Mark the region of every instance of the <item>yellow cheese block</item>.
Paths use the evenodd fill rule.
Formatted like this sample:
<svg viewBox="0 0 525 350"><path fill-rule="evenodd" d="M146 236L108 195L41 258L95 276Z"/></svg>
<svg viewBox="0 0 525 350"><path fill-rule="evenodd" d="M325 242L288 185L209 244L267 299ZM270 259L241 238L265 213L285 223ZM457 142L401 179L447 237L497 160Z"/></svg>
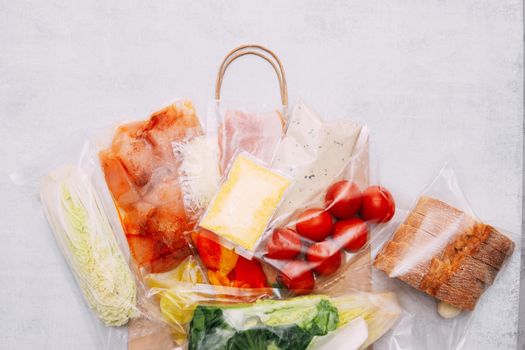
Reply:
<svg viewBox="0 0 525 350"><path fill-rule="evenodd" d="M227 178L210 204L200 223L200 226L217 234L247 250L253 252L257 243L282 199L286 190L291 184L291 180L259 164L244 154L239 154L235 159L228 174Z"/></svg>

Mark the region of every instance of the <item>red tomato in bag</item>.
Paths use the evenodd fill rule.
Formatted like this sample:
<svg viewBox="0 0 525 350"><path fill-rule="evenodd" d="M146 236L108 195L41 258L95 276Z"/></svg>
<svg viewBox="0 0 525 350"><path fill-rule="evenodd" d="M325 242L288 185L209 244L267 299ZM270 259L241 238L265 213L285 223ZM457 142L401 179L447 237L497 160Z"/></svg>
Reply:
<svg viewBox="0 0 525 350"><path fill-rule="evenodd" d="M379 186L369 186L363 193L363 199L360 214L365 221L384 223L389 221L395 215L395 203L392 195L386 188Z"/></svg>
<svg viewBox="0 0 525 350"><path fill-rule="evenodd" d="M332 216L326 211L322 209L314 208L316 209L308 209L301 214L298 219L296 226L297 232L302 236L313 241L321 241L325 239L330 233L332 228L333 222Z"/></svg>
<svg viewBox="0 0 525 350"><path fill-rule="evenodd" d="M326 194L325 199L325 207L332 215L339 219L347 219L353 217L360 209L362 201L362 196L361 192L356 184L346 180L342 180L331 185Z"/></svg>
<svg viewBox="0 0 525 350"><path fill-rule="evenodd" d="M282 270L281 270L279 279L289 290L293 291L297 294L306 294L312 290L313 290L315 282L313 274L311 268L307 262L295 260L286 264Z"/></svg>
<svg viewBox="0 0 525 350"><path fill-rule="evenodd" d="M290 228L276 228L267 244L267 252L266 257L273 259L292 259L298 255L301 251L302 246L300 237L295 231Z"/></svg>
<svg viewBox="0 0 525 350"><path fill-rule="evenodd" d="M343 254L332 241L316 242L310 246L307 251L306 256L307 261L313 263L313 267L314 271L320 275L326 276L334 273L341 266L343 259Z"/></svg>
<svg viewBox="0 0 525 350"><path fill-rule="evenodd" d="M334 226L332 234L333 240L337 245L349 251L356 251L363 247L367 243L368 229L367 224L362 220L358 218L351 218L353 219L344 220L337 222Z"/></svg>

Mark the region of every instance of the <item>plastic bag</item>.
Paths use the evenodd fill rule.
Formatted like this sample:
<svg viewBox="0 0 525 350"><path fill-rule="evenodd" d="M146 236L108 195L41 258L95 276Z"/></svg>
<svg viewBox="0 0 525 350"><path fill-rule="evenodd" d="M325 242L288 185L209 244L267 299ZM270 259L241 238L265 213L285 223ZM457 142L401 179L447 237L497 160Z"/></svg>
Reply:
<svg viewBox="0 0 525 350"><path fill-rule="evenodd" d="M120 217L133 258L139 280L138 306L142 316L134 319L129 328L129 349L170 349L173 343L165 323L163 322L158 301L147 296L152 281L163 279L178 281L178 268L186 268L191 252L184 234L193 224L185 209L181 183L179 175L182 162L182 154L173 151L173 142L191 142L193 138L202 136L202 127L191 102L186 100L180 100L151 115L149 120L120 125L114 135L107 137L98 137L97 147L100 152L95 162L99 161L104 171L106 183L111 192Z"/></svg>
<svg viewBox="0 0 525 350"><path fill-rule="evenodd" d="M56 241L73 272L85 298L90 307L107 326L123 326L136 314L136 287L134 279L129 267L119 247L101 201L100 197L96 192L87 175L74 166L66 166L56 170L42 179L41 183L40 196L44 211L55 236Z"/></svg>
<svg viewBox="0 0 525 350"><path fill-rule="evenodd" d="M259 160L246 153L242 152L237 154L230 165L227 174L224 178L218 191L199 221L198 226L216 234L223 240L223 244L230 248L235 248L236 252L250 259L253 255L254 250L272 217L279 205L286 196L293 183L291 178L270 168Z"/></svg>
<svg viewBox="0 0 525 350"><path fill-rule="evenodd" d="M192 226L184 208L183 198L179 183L179 171L180 159L173 153L172 142L202 134L199 120L190 101L179 101L155 113L147 120L122 125L117 129L110 146L100 152L100 159L107 183L119 212L131 252L136 263L147 272L165 272L173 268L191 254L183 233Z"/></svg>
<svg viewBox="0 0 525 350"><path fill-rule="evenodd" d="M229 104L218 100L215 105L209 108L214 117L207 119L217 121L217 131L219 146L219 165L220 173L224 174L229 165L237 153L241 152L245 152L267 164L271 164L280 141L283 135L286 122L282 106L277 106L274 108L263 106L249 110L245 108L239 108L238 105ZM210 124L207 133L213 133L215 127Z"/></svg>
<svg viewBox="0 0 525 350"><path fill-rule="evenodd" d="M221 178L219 168L219 146L216 133L209 133L196 136L192 138L172 143L174 153L180 157L179 180L183 197L186 213L191 220L196 221L208 205L219 188Z"/></svg>
<svg viewBox="0 0 525 350"><path fill-rule="evenodd" d="M127 327L122 327L141 314L136 303L137 285L132 266L128 265L129 253L112 200L106 188L101 171L94 159L93 146L88 140L88 134L77 132L57 146L46 150L22 168L11 175L12 180L29 194L35 202L39 201L54 235L57 244L78 285L78 297L91 309L89 313L93 326L92 330L98 342L100 349L113 349L127 346Z"/></svg>
<svg viewBox="0 0 525 350"><path fill-rule="evenodd" d="M370 269L367 241L368 232L372 227L354 216L359 212L361 204L361 192L365 190L369 184L368 129L351 121L325 122L318 114L300 101L292 110L288 128L278 151L273 166L293 177L296 182L275 215L256 252L256 256L279 272L277 279L288 288L300 293L308 292L314 289L321 291L329 289L332 293L350 287L366 289L369 285ZM326 201L327 191L337 186L343 196L350 200L345 203L338 202L337 198ZM341 228L341 236L336 237L332 235L336 227ZM332 213L342 220L334 225Z"/></svg>
<svg viewBox="0 0 525 350"><path fill-rule="evenodd" d="M396 232L385 242L386 235L378 235L371 240L374 250L374 273L373 280L374 286L381 286L396 290L402 305L408 314L376 348L381 349L458 349L462 348L466 331L469 325L473 309L485 290L495 283L514 249L515 243L503 233L491 226L482 223L472 212L457 182L454 172L450 167L443 168L437 178L426 188L410 211L399 213L398 217L385 230Z"/></svg>
<svg viewBox="0 0 525 350"><path fill-rule="evenodd" d="M311 344L313 349L324 346L323 336L336 336L339 331L343 337L336 342L332 339L332 344L343 342L345 347L334 347L334 349L350 349L351 342L344 337L351 330L345 330L345 326L352 321L364 323L364 330L358 330L356 338L361 337L361 341L353 349L364 348L379 339L397 320L401 313L395 294L389 292L373 293L347 291L346 295L332 298L325 295L315 295L279 300L268 300L279 295L280 291L276 289L244 289L185 283L177 283L168 288L151 289L151 293L162 299L161 304L163 315L180 347L191 349L217 349L225 347L244 350L265 348L286 349L305 349Z"/></svg>

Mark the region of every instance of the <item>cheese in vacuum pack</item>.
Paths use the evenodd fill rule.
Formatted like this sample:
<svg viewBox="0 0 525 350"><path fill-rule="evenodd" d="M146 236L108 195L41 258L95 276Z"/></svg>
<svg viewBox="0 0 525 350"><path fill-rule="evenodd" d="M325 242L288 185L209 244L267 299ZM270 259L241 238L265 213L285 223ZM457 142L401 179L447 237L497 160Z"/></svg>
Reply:
<svg viewBox="0 0 525 350"><path fill-rule="evenodd" d="M290 117L287 132L280 145L272 167L294 179L294 185L287 194L279 208L276 217L290 213L307 203L313 205L312 201L316 199L320 191L327 189L343 171L348 164L353 154L354 148L361 131L361 126L351 121L325 122L311 109L301 102L293 108Z"/></svg>
<svg viewBox="0 0 525 350"><path fill-rule="evenodd" d="M253 251L265 229L291 182L288 178L267 168L253 160L244 154L239 154L233 162L227 177L200 222L200 226L236 244L249 251Z"/></svg>

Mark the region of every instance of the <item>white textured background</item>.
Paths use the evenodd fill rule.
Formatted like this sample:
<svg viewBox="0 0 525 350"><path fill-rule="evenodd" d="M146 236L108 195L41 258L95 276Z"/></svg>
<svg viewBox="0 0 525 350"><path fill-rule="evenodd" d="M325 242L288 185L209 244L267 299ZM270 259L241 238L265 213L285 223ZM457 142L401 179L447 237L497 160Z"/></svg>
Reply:
<svg viewBox="0 0 525 350"><path fill-rule="evenodd" d="M202 115L208 99L212 98L216 70L223 55L239 43L256 42L270 46L281 56L287 70L291 101L302 98L325 116L355 118L370 124L381 169L381 181L392 189L400 202L412 200L438 169L442 160L453 153L466 195L481 218L504 225L519 234L521 221L523 120L522 1L303 1L163 1L0 1L0 170L0 349L95 349L92 334L88 331L90 323L48 229L40 215L35 199L13 187L7 175L76 129L98 126L129 117L144 117L176 97L192 96ZM513 349L517 347L520 256L516 253L506 271L478 305L466 343L466 349ZM270 70L256 60L244 60L231 69L225 83L224 97L263 102L277 101L275 79Z"/></svg>

